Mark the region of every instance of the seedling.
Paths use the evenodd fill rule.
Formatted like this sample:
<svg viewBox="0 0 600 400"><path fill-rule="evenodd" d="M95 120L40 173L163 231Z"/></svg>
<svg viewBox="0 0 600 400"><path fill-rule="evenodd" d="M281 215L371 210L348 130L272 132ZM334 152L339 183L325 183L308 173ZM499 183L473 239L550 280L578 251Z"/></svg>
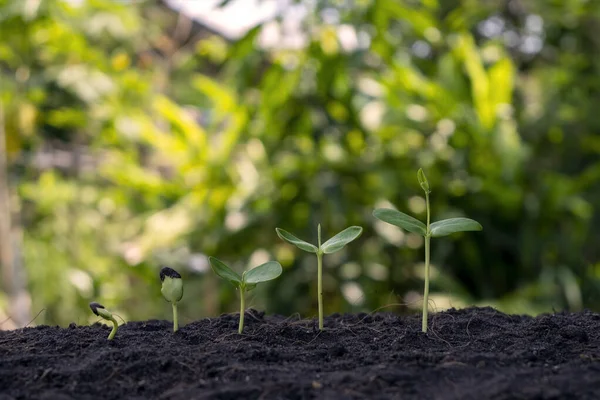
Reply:
<svg viewBox="0 0 600 400"><path fill-rule="evenodd" d="M241 276L236 272L221 261L214 257L209 257L209 261L214 272L220 277L228 281L240 290L240 316L238 333L241 334L244 326L245 300L245 293L255 288L257 284L275 279L281 275L282 271L281 265L275 261L270 261L244 272Z"/></svg>
<svg viewBox="0 0 600 400"><path fill-rule="evenodd" d="M425 280L422 324L422 331L427 332L428 323L427 319L428 313L429 280L430 268L430 239L433 237L439 237L448 235L453 233L467 231L482 231L482 226L477 221L466 218L452 218L435 222L430 225L430 209L429 194L431 193L429 183L422 169L419 169L417 175L418 180L421 187L425 193L426 203L427 223L426 225L413 217L393 209L378 209L374 210L373 215L380 220L399 227L413 233L419 234L424 237L425 243Z"/></svg>
<svg viewBox="0 0 600 400"><path fill-rule="evenodd" d="M323 331L323 309L322 270L322 260L323 254L329 254L334 253L342 249L347 244L359 237L362 232L362 227L356 226L352 226L343 230L321 245L321 227L319 223L318 228L318 246L311 244L300 239L288 232L280 228L276 228L277 235L285 241L307 252L314 253L317 255L317 268L318 280L317 279L318 292L319 329Z"/></svg>
<svg viewBox="0 0 600 400"><path fill-rule="evenodd" d="M104 319L113 323L113 328L108 336L108 340L112 340L115 336L117 332L118 328L118 323L112 314L107 310L106 310L104 306L96 302L91 302L89 305L94 314Z"/></svg>
<svg viewBox="0 0 600 400"><path fill-rule="evenodd" d="M178 329L178 316L177 303L182 299L183 293L183 284L180 273L168 267L163 267L160 271L160 279L162 283L161 292L167 301L171 302L173 311L173 330L175 333Z"/></svg>

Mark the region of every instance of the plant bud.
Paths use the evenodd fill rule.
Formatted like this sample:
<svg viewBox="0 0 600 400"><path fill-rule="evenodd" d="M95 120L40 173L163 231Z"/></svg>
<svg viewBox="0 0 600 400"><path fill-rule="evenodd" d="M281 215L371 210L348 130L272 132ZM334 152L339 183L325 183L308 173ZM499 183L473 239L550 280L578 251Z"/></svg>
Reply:
<svg viewBox="0 0 600 400"><path fill-rule="evenodd" d="M422 188L426 193L430 193L430 189L428 181L422 169L419 169L417 175L419 183Z"/></svg>
<svg viewBox="0 0 600 400"><path fill-rule="evenodd" d="M90 308L94 314L103 318L109 320L112 318L112 314L108 311L106 310L104 306L96 302L92 302L89 304Z"/></svg>
<svg viewBox="0 0 600 400"><path fill-rule="evenodd" d="M160 272L160 277L162 284L161 292L167 301L174 303L176 303L180 301L183 295L183 283L180 274L176 271L168 267L163 267Z"/></svg>

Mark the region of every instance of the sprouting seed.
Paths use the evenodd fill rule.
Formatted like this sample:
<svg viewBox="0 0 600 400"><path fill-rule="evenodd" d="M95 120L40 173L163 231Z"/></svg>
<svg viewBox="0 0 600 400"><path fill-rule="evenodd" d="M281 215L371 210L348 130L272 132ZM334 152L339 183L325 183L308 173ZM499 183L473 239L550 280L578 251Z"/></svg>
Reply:
<svg viewBox="0 0 600 400"><path fill-rule="evenodd" d="M173 269L168 267L163 267L160 271L160 279L162 283L161 292L167 301L171 302L173 313L173 330L175 333L178 329L178 314L177 303L182 299L183 293L183 282L179 273Z"/></svg>
<svg viewBox="0 0 600 400"><path fill-rule="evenodd" d="M373 215L380 220L399 227L413 233L419 234L425 238L425 280L422 325L422 331L427 333L428 323L427 319L428 313L429 280L430 270L430 239L433 237L439 237L448 235L453 233L467 231L482 231L482 226L477 221L467 218L454 218L438 221L430 224L430 208L429 195L431 192L429 183L422 169L419 169L417 175L418 181L425 194L426 201L427 223L426 225L422 222L408 215L393 209L378 209L374 210Z"/></svg>
<svg viewBox="0 0 600 400"><path fill-rule="evenodd" d="M362 232L362 227L356 226L349 227L340 232L321 245L321 227L319 223L318 228L318 246L313 245L298 238L292 234L280 228L276 228L277 235L282 239L287 242L294 245L304 251L317 254L317 279L318 301L319 323L319 329L323 331L323 301L322 278L322 260L323 254L328 254L335 253L360 236Z"/></svg>
<svg viewBox="0 0 600 400"><path fill-rule="evenodd" d="M209 257L209 261L214 272L220 277L228 281L240 290L240 317L238 331L239 335L243 332L245 307L245 293L255 288L257 284L275 279L281 275L282 271L281 265L275 261L270 261L244 272L241 276L231 268L215 257Z"/></svg>
<svg viewBox="0 0 600 400"><path fill-rule="evenodd" d="M113 323L113 327L108 337L108 340L112 340L115 336L117 332L118 328L118 323L112 314L107 310L106 310L104 306L96 302L91 302L89 305L92 311L95 315Z"/></svg>

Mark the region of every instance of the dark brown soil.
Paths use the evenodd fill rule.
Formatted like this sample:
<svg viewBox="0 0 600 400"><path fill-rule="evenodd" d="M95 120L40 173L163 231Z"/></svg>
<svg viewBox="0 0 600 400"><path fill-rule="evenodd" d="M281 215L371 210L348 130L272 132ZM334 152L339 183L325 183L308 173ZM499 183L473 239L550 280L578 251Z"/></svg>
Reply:
<svg viewBox="0 0 600 400"><path fill-rule="evenodd" d="M0 333L0 400L21 399L300 399L600 399L600 315L592 312L555 314L532 317L506 315L490 308L469 308L438 313L431 317L429 334L420 333L420 317L401 317L391 314L330 315L325 322L326 330L319 334L314 321L269 317L255 311L248 311L245 335L236 334L238 315L226 315L189 324L173 335L168 321L130 322L120 327L115 340L107 342L108 328L99 324L64 328L44 326Z"/></svg>

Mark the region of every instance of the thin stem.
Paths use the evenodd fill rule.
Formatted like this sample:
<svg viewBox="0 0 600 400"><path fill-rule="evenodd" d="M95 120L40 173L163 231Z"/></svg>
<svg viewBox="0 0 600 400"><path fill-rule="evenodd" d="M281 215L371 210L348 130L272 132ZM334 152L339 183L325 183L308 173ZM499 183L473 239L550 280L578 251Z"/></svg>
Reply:
<svg viewBox="0 0 600 400"><path fill-rule="evenodd" d="M108 340L112 340L115 336L117 332L118 327L118 323L114 317L110 317L112 318L110 319L113 324L113 327L108 337Z"/></svg>
<svg viewBox="0 0 600 400"><path fill-rule="evenodd" d="M427 332L428 322L428 308L429 286L430 260L430 237L426 235L425 240L425 281L424 294L423 307L422 330L423 332Z"/></svg>
<svg viewBox="0 0 600 400"><path fill-rule="evenodd" d="M426 199L427 215L427 232L429 235L430 225L430 207L429 196L429 192L425 192Z"/></svg>
<svg viewBox="0 0 600 400"><path fill-rule="evenodd" d="M425 237L425 281L424 294L423 305L422 328L422 332L427 332L428 324L428 308L429 286L430 264L430 211L429 194L426 190L425 194L426 196L427 218L427 231Z"/></svg>
<svg viewBox="0 0 600 400"><path fill-rule="evenodd" d="M322 257L323 253L321 251L321 226L322 225L318 224L318 250L317 254L318 264L318 301L319 323L319 329L323 331L323 301L322 296L323 298L322 281Z"/></svg>
<svg viewBox="0 0 600 400"><path fill-rule="evenodd" d="M244 324L245 302L245 289L242 287L240 287L240 313L239 326L238 333L242 335Z"/></svg>
<svg viewBox="0 0 600 400"><path fill-rule="evenodd" d="M178 312L177 305L174 301L172 304L173 314L173 331L175 332L177 331L179 327L178 322Z"/></svg>
<svg viewBox="0 0 600 400"><path fill-rule="evenodd" d="M318 301L319 323L319 330L323 330L323 305L322 274L322 254L320 250L317 254L318 266Z"/></svg>

